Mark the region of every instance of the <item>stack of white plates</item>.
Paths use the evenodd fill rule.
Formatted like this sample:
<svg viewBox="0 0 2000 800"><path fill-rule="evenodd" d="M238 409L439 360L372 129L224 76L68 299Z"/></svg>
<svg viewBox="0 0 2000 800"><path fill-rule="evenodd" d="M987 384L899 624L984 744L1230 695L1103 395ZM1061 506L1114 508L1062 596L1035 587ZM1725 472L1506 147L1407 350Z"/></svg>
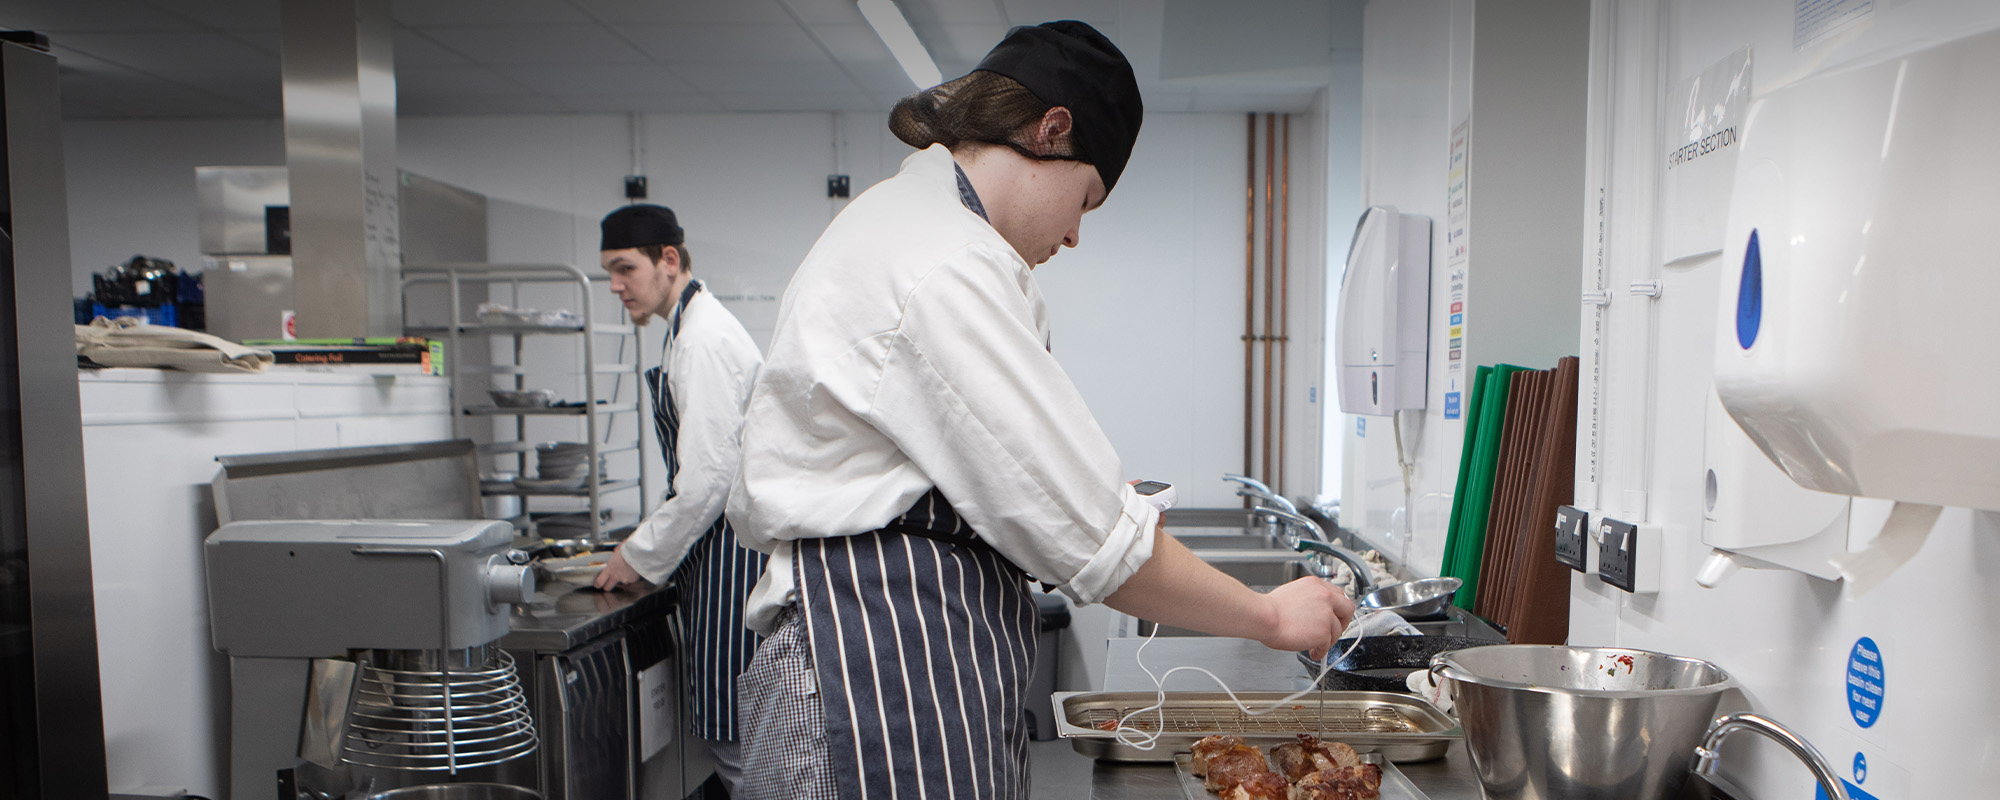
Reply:
<svg viewBox="0 0 2000 800"><path fill-rule="evenodd" d="M517 480L516 485L525 488L543 489L556 488L581 488L589 478L589 447L586 443L564 442L551 442L537 445L537 478L533 480ZM604 474L604 460L601 454L598 461L598 475Z"/></svg>

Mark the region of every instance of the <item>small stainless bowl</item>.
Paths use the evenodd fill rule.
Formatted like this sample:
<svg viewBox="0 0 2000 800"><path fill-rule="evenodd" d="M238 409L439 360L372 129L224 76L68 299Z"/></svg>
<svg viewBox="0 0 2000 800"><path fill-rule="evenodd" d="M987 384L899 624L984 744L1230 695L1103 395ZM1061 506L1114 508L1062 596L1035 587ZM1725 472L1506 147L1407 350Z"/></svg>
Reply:
<svg viewBox="0 0 2000 800"><path fill-rule="evenodd" d="M548 407L554 402L555 396L553 391L546 389L517 390L489 389L489 395L497 407L506 408L533 408Z"/></svg>
<svg viewBox="0 0 2000 800"><path fill-rule="evenodd" d="M1357 604L1363 608L1392 611L1409 620L1430 620L1444 617L1455 593L1462 585L1462 581L1454 577L1438 577L1404 582L1376 589L1362 596Z"/></svg>

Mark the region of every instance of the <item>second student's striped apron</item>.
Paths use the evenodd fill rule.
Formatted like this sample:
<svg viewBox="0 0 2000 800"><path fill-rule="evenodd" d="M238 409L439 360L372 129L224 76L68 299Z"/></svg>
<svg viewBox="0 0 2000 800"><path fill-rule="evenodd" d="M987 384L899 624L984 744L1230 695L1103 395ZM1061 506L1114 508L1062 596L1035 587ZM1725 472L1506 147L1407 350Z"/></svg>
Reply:
<svg viewBox="0 0 2000 800"><path fill-rule="evenodd" d="M799 628L774 632L773 641L782 647L799 633L816 687L818 714L787 721L803 727L824 726L824 744L803 737L791 747L825 760L787 777L786 787L773 786L769 796L836 796L844 800L860 798L1027 798L1029 789L1023 696L1032 675L1040 618L1023 573L966 527L935 489L904 515L883 528L854 536L796 540L794 558L799 597L796 612L788 611L785 623ZM745 686L754 681L760 665L753 664ZM818 770L825 777L808 779L804 770ZM757 714L746 706L746 725Z"/></svg>
<svg viewBox="0 0 2000 800"><path fill-rule="evenodd" d="M761 576L769 557L740 545L726 518L718 516L669 577L675 603L673 630L681 656L686 687L686 728L700 739L723 742L738 741L736 680L755 653L760 638L742 624L744 600ZM674 483L679 471L679 412L666 371L658 367L647 370L647 384L654 400L655 426L667 467L665 498L670 500L677 495ZM662 363L670 363L688 303L705 287L700 280L690 281L669 316Z"/></svg>

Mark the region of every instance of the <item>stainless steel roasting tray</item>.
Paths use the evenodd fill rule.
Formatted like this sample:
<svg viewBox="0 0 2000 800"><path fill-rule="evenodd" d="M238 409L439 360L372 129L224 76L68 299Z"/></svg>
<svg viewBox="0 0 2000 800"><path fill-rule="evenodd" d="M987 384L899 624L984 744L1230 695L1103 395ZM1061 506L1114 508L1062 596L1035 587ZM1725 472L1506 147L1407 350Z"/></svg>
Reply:
<svg viewBox="0 0 2000 800"><path fill-rule="evenodd" d="M1419 789L1388 760L1379 753L1362 754L1362 762L1378 764L1382 771L1382 781L1377 800L1429 800L1428 796ZM1191 755L1183 753L1174 757L1178 781L1186 800L1218 800L1218 796L1207 791L1202 778L1194 774L1190 765Z"/></svg>
<svg viewBox="0 0 2000 800"><path fill-rule="evenodd" d="M1104 760L1172 762L1174 754L1188 751L1193 742L1213 734L1236 734L1260 746L1284 743L1304 732L1347 744L1360 753L1380 753L1386 760L1412 762L1442 758L1453 740L1464 737L1458 723L1419 697L1386 692L1330 691L1307 693L1265 714L1245 715L1225 692L1167 692L1163 708L1130 718L1128 726L1147 732L1165 730L1153 748L1145 751L1120 741L1114 732L1098 726L1114 723L1133 711L1154 705L1160 696L1151 690L1126 692L1059 692L1052 695L1058 731L1082 755ZM1291 692L1238 692L1236 696L1252 710L1266 708Z"/></svg>

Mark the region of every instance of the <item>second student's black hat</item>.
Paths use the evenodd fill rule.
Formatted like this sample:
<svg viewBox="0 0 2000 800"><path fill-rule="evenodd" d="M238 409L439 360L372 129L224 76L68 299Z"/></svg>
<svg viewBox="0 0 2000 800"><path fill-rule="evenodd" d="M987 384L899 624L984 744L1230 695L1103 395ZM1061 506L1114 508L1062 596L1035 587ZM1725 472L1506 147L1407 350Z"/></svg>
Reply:
<svg viewBox="0 0 2000 800"><path fill-rule="evenodd" d="M623 250L653 245L679 245L685 242L684 230L678 225L674 212L667 207L650 204L636 204L623 207L606 216L601 223L601 251Z"/></svg>

